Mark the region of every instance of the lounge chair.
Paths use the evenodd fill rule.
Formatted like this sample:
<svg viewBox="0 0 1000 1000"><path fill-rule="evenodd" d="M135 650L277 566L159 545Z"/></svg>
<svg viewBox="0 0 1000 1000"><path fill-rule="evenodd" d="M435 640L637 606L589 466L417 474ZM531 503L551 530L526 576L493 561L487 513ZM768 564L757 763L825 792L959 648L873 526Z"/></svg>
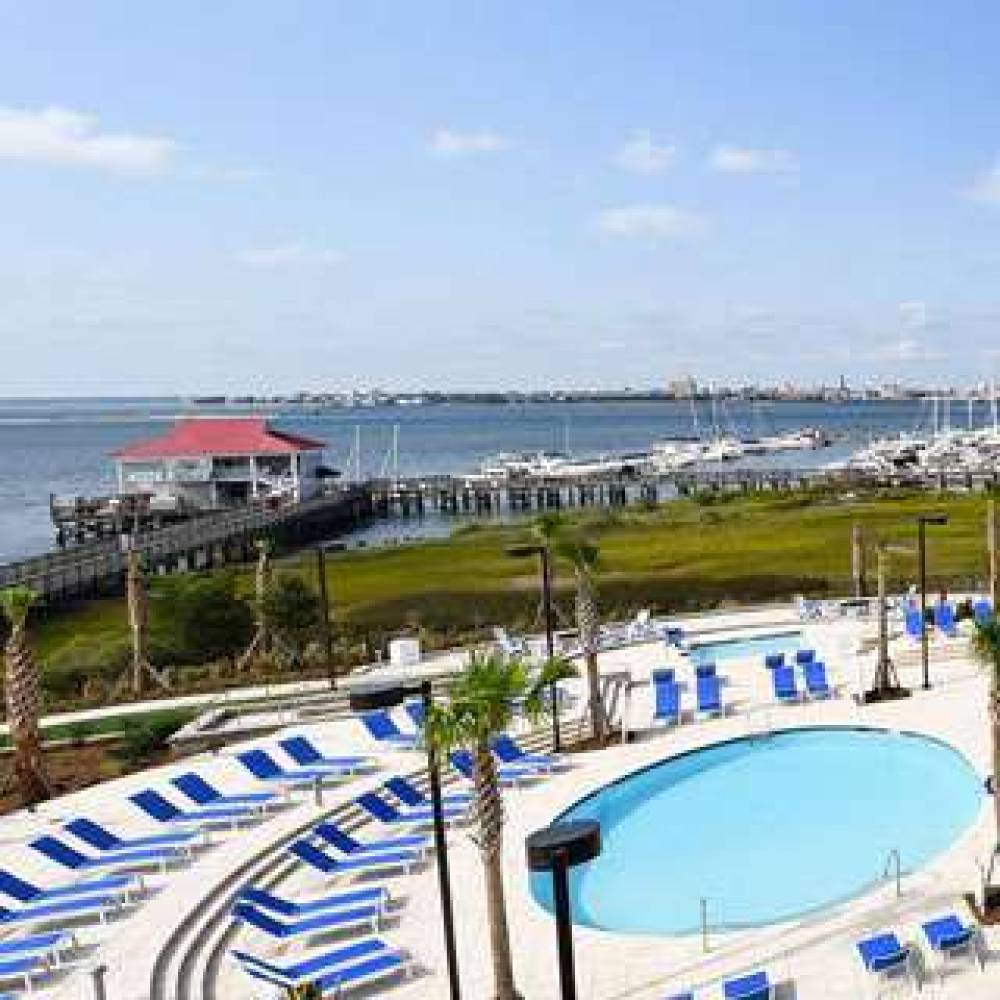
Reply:
<svg viewBox="0 0 1000 1000"><path fill-rule="evenodd" d="M294 901L286 899L266 890L251 886L245 886L238 894L238 899L251 904L262 910L267 910L285 917L302 918L322 911L357 907L361 905L379 906L384 912L391 899L388 891L383 885L345 891L301 901Z"/></svg>
<svg viewBox="0 0 1000 1000"><path fill-rule="evenodd" d="M380 939L370 938L323 953L311 955L300 962L282 966L243 951L231 952L248 976L286 988L306 983L314 985L324 996L339 997L345 988L363 985L388 976L411 972L412 964L402 951L392 948Z"/></svg>
<svg viewBox="0 0 1000 1000"><path fill-rule="evenodd" d="M720 716L724 714L724 709L722 704L719 678L715 674L697 678L696 685L696 710L699 715L708 716Z"/></svg>
<svg viewBox="0 0 1000 1000"><path fill-rule="evenodd" d="M125 873L103 876L78 882L66 883L57 886L42 888L4 869L0 869L0 891L21 903L33 903L52 902L87 895L116 895L126 898L133 898L143 891L142 879L134 874Z"/></svg>
<svg viewBox="0 0 1000 1000"><path fill-rule="evenodd" d="M333 769L321 766L301 767L291 770L284 769L263 749L258 748L252 750L244 751L236 755L237 760L259 781L277 784L290 788L314 785L318 781L322 783L337 780L342 780L350 776L352 769L342 768Z"/></svg>
<svg viewBox="0 0 1000 1000"><path fill-rule="evenodd" d="M66 899L32 902L15 909L0 906L0 930L16 926L24 926L28 927L66 923L83 919L97 919L102 923L106 922L108 915L121 909L123 897L113 894L96 895L71 897Z"/></svg>
<svg viewBox="0 0 1000 1000"><path fill-rule="evenodd" d="M283 799L278 793L269 791L257 791L241 793L222 793L202 776L194 772L187 772L171 779L172 784L190 800L199 806L216 808L241 807L250 807L262 810L280 805Z"/></svg>
<svg viewBox="0 0 1000 1000"><path fill-rule="evenodd" d="M137 850L168 847L181 851L192 851L200 843L205 844L205 836L203 831L187 830L126 839L120 837L97 822L84 817L79 817L65 824L65 829L90 846L102 852Z"/></svg>
<svg viewBox="0 0 1000 1000"><path fill-rule="evenodd" d="M385 710L374 710L360 713L359 717L369 734L378 742L397 749L415 749L417 742L417 735L403 733Z"/></svg>
<svg viewBox="0 0 1000 1000"><path fill-rule="evenodd" d="M921 929L930 950L940 961L939 973L943 977L946 960L965 953L983 967L982 959L978 947L978 929L973 925L964 925L954 913L923 923Z"/></svg>
<svg viewBox="0 0 1000 1000"><path fill-rule="evenodd" d="M973 605L973 614L977 624L985 624L993 614L991 602L987 599L979 599Z"/></svg>
<svg viewBox="0 0 1000 1000"><path fill-rule="evenodd" d="M934 622L937 629L944 635L948 637L953 637L957 634L956 625L956 615L954 606L951 603L942 601L935 605L934 612Z"/></svg>
<svg viewBox="0 0 1000 1000"><path fill-rule="evenodd" d="M511 637L503 627L494 627L493 631L495 643L499 649L501 653L509 657L517 657L524 656L527 652L527 646L524 639L516 639Z"/></svg>
<svg viewBox="0 0 1000 1000"><path fill-rule="evenodd" d="M138 850L112 852L96 857L87 856L52 835L43 835L30 842L30 846L48 859L71 871L80 872L95 870L107 870L134 871L152 867L165 872L171 863L183 863L186 855L174 848L149 848Z"/></svg>
<svg viewBox="0 0 1000 1000"><path fill-rule="evenodd" d="M769 1000L773 995L773 988L765 971L761 971L725 981L723 985L723 997L727 1000Z"/></svg>
<svg viewBox="0 0 1000 1000"><path fill-rule="evenodd" d="M667 645L678 647L684 643L684 630L678 627L667 627L665 631L665 641Z"/></svg>
<svg viewBox="0 0 1000 1000"><path fill-rule="evenodd" d="M248 925L272 938L279 940L347 930L367 926L374 932L379 930L383 911L380 905L365 904L351 908L330 909L285 921L247 902L237 902L232 911L233 920Z"/></svg>
<svg viewBox="0 0 1000 1000"><path fill-rule="evenodd" d="M923 631L923 621L921 611L919 607L911 607L907 609L905 616L905 630L907 637L920 641Z"/></svg>
<svg viewBox="0 0 1000 1000"><path fill-rule="evenodd" d="M355 802L371 817L388 826L407 825L427 825L433 823L434 819L432 807L408 807L403 811L373 792L368 792L358 796ZM446 822L463 818L468 811L465 807L457 805L443 807L443 817Z"/></svg>
<svg viewBox="0 0 1000 1000"><path fill-rule="evenodd" d="M249 806L231 806L209 807L193 810L185 810L176 806L154 789L145 789L139 792L131 794L129 798L138 808L161 824L170 826L195 825L202 828L222 826L234 829L242 822L249 822L258 817L259 812Z"/></svg>
<svg viewBox="0 0 1000 1000"><path fill-rule="evenodd" d="M360 841L331 821L323 821L313 828L313 833L346 855L360 856L366 853L383 853L387 851L410 850L421 853L430 848L428 837L418 834L364 841Z"/></svg>
<svg viewBox="0 0 1000 1000"><path fill-rule="evenodd" d="M422 700L409 700L404 703L404 708L415 727L419 731L423 731L426 720L424 705Z"/></svg>
<svg viewBox="0 0 1000 1000"><path fill-rule="evenodd" d="M60 966L63 955L76 947L76 941L71 933L59 930L0 942L0 981L21 981L27 994L33 992L33 981L36 976L43 976L53 968Z"/></svg>
<svg viewBox="0 0 1000 1000"><path fill-rule="evenodd" d="M807 694L812 699L821 700L829 698L834 694L828 682L825 665L822 661L813 661L804 665L803 670Z"/></svg>
<svg viewBox="0 0 1000 1000"><path fill-rule="evenodd" d="M299 735L279 740L279 744L298 766L306 768L329 768L356 773L371 767L371 760L367 757L359 755L338 756L330 757L325 755L305 736Z"/></svg>
<svg viewBox="0 0 1000 1000"><path fill-rule="evenodd" d="M764 659L765 667L772 669L785 665L785 654L782 652L772 653L766 654Z"/></svg>
<svg viewBox="0 0 1000 1000"><path fill-rule="evenodd" d="M712 676L716 676L717 670L715 662L710 661L702 663L696 663L694 667L694 671L696 679Z"/></svg>
<svg viewBox="0 0 1000 1000"><path fill-rule="evenodd" d="M554 755L539 753L531 753L524 750L513 737L506 733L502 733L492 739L490 745L494 754L503 764L537 768L539 770L548 772L563 764L560 758Z"/></svg>
<svg viewBox="0 0 1000 1000"><path fill-rule="evenodd" d="M800 699L800 694L797 686L795 672L792 667L784 665L774 668L771 672L772 687L775 698L782 703L797 703Z"/></svg>
<svg viewBox="0 0 1000 1000"><path fill-rule="evenodd" d="M657 722L663 722L671 725L679 723L681 718L680 697L680 689L674 678L674 673L673 669L653 671L652 676L654 695L654 708L653 719Z"/></svg>
<svg viewBox="0 0 1000 1000"><path fill-rule="evenodd" d="M809 648L801 648L796 651L794 658L796 664L801 665L811 662L815 659L816 655L815 649Z"/></svg>
<svg viewBox="0 0 1000 1000"><path fill-rule="evenodd" d="M539 778L542 774L536 769L523 768L511 765L503 765L497 768L497 777L502 785L516 785ZM454 750L449 755L449 759L455 769L464 777L474 782L474 762L471 752L467 750Z"/></svg>
<svg viewBox="0 0 1000 1000"><path fill-rule="evenodd" d="M869 974L879 979L887 979L900 975L909 978L911 974L911 953L909 947L903 946L894 932L887 932L856 942L856 950L864 968Z"/></svg>
<svg viewBox="0 0 1000 1000"><path fill-rule="evenodd" d="M305 839L299 839L291 843L288 848L289 853L321 874L329 876L362 874L400 869L406 873L419 862L420 857L416 852L408 851L388 852L384 854L363 855L356 857L335 857L328 854Z"/></svg>
<svg viewBox="0 0 1000 1000"><path fill-rule="evenodd" d="M424 793L409 780L399 776L395 776L384 783L384 787L391 793L404 805L411 807L431 807L431 797ZM467 805L474 798L474 794L470 792L450 792L442 794L442 804L451 806Z"/></svg>

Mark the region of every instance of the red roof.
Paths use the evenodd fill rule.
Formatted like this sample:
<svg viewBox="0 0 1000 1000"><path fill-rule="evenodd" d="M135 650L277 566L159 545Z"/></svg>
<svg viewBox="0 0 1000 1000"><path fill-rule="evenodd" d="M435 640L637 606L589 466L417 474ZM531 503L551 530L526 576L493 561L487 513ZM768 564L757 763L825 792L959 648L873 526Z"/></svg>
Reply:
<svg viewBox="0 0 1000 1000"><path fill-rule="evenodd" d="M167 433L155 438L125 446L112 454L119 459L146 459L198 457L213 455L246 455L279 454L319 450L326 446L323 442L271 428L266 419L255 417L235 418L183 418Z"/></svg>

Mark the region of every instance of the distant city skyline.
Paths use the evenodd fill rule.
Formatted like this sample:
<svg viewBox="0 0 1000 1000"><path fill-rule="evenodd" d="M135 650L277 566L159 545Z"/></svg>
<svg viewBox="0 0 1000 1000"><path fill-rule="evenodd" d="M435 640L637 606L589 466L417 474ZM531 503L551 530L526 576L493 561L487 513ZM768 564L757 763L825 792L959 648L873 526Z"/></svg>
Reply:
<svg viewBox="0 0 1000 1000"><path fill-rule="evenodd" d="M968 385L1000 374L1000 133L996 126L998 9L966 0L945 6L848 1L830 10L799 3L552 2L536 4L328 4L319 0L195 2L141 8L116 0L78 4L14 0L0 12L0 396L276 395L382 385L388 391L656 387L693 373L703 384L857 384Z"/></svg>

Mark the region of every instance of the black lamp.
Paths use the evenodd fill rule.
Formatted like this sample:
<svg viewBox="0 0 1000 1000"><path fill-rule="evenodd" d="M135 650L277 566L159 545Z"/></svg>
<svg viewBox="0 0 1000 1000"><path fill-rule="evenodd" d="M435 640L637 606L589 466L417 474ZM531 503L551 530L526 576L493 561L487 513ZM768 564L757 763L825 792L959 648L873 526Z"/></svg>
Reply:
<svg viewBox="0 0 1000 1000"><path fill-rule="evenodd" d="M948 516L942 513L917 515L920 584L921 638L921 656L923 689L930 689L928 638L926 623L926 525L944 525L948 523Z"/></svg>
<svg viewBox="0 0 1000 1000"><path fill-rule="evenodd" d="M531 871L552 871L562 1000L576 1000L576 991L568 878L568 869L591 861L601 854L600 824L596 821L577 821L555 824L531 834L526 840L527 863Z"/></svg>

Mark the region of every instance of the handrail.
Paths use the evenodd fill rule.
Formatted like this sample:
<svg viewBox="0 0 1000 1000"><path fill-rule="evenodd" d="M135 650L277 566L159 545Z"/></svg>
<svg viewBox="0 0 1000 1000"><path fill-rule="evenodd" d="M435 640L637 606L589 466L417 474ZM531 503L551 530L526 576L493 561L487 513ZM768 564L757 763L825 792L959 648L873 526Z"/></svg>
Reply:
<svg viewBox="0 0 1000 1000"><path fill-rule="evenodd" d="M902 870L901 855L899 849L893 848L888 853L882 874L883 880L889 877L890 868L895 864L895 872L896 894L897 898L901 897L902 893L901 885L902 875Z"/></svg>

